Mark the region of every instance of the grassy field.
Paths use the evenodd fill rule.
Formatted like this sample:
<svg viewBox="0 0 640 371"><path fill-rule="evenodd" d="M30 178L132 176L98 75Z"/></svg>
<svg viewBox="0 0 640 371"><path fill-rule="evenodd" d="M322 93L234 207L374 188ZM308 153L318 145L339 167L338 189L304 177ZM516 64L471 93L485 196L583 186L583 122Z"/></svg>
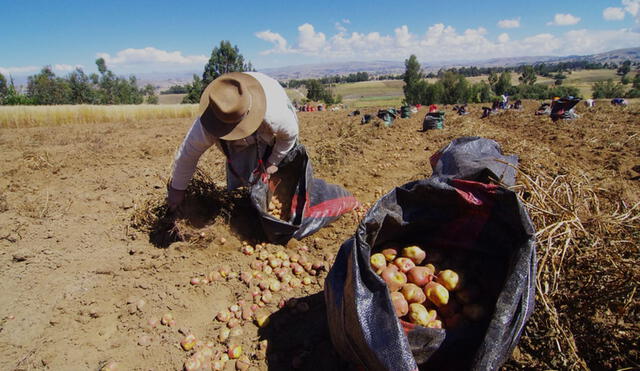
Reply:
<svg viewBox="0 0 640 371"><path fill-rule="evenodd" d="M101 105L69 105L47 106L0 106L0 128L15 128L45 126L54 126L73 123L80 123L85 124L111 122L127 123L144 120L193 117L196 115L197 105L168 104L164 105L119 105L115 106Z"/></svg>
<svg viewBox="0 0 640 371"><path fill-rule="evenodd" d="M403 90L404 82L400 80L388 80L384 81L372 81L338 84L331 87L334 93L341 95L345 104L350 107L359 108L378 106L393 106L401 104L403 97ZM577 87L580 91L583 98L591 97L592 92L590 87L596 82L611 79L618 82L619 78L614 70L606 70L588 70L574 71L567 75L564 85ZM306 94L305 89L287 89L287 93L292 100L300 100L304 98ZM487 81L488 75L483 75L466 78L471 83L477 83L481 81ZM552 85L555 81L550 78L538 76L536 83L541 83L547 85ZM512 72L511 77L512 84L517 85L520 74ZM430 83L436 82L436 78L426 79Z"/></svg>
<svg viewBox="0 0 640 371"><path fill-rule="evenodd" d="M163 105L170 104L179 104L183 101L182 100L186 94L163 94L159 95L159 104Z"/></svg>

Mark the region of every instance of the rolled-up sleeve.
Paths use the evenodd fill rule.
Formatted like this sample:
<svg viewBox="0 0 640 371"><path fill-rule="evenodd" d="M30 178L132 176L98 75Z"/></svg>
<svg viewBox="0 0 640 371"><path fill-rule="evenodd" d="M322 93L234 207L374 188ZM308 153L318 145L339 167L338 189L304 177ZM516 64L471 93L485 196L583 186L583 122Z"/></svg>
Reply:
<svg viewBox="0 0 640 371"><path fill-rule="evenodd" d="M279 123L279 125L274 125L273 130L274 128L275 143L271 155L269 156L268 163L273 164L277 166L289 151L292 149L296 142L298 137L298 126L297 119L294 112L292 117L288 120L290 122Z"/></svg>
<svg viewBox="0 0 640 371"><path fill-rule="evenodd" d="M196 119L177 152L174 160L171 185L173 189L182 190L186 189L194 174L199 160L202 154L216 142L216 138L207 132L201 124L199 119Z"/></svg>

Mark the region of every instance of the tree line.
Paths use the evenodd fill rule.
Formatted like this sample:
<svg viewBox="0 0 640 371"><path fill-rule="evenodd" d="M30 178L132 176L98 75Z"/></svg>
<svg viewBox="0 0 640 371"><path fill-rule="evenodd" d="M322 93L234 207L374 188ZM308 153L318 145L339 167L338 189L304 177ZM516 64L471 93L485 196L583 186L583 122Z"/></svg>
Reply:
<svg viewBox="0 0 640 371"><path fill-rule="evenodd" d="M46 66L38 73L29 77L24 94L16 89L12 77L9 81L0 73L0 104L7 105L49 105L72 104L140 104L145 102L151 104L158 104L158 98L152 85L148 84L142 88L138 88L137 79L134 75L127 78L117 76L109 70L103 58L98 58L96 62L99 73L86 74L80 67L64 77L57 76L52 70L51 66Z"/></svg>
<svg viewBox="0 0 640 371"><path fill-rule="evenodd" d="M512 68L497 69L486 70L474 67L455 69L441 70L436 74L424 75L416 56L412 54L409 59L405 60L405 72L403 76L405 100L409 104L427 104L438 103L442 104L481 103L495 101L501 94L507 94L513 99L549 99L556 96L581 96L578 88L561 84L566 77L562 72L566 72L560 67L547 68L540 65L525 65ZM640 97L640 74L636 74L631 89L627 90L624 86L625 82L614 83L613 80L595 83L592 87L594 98L633 97ZM557 71L556 75L551 75L554 79L554 85L536 84L537 78L541 71L551 72ZM487 82L483 81L474 84L467 81L465 75L472 75L478 72L488 72ZM511 80L511 72L519 71L518 84L514 85ZM628 77L629 68L617 71ZM438 79L431 83L424 79L430 77ZM583 66L598 66L598 64L579 64ZM626 61L622 66L631 66Z"/></svg>

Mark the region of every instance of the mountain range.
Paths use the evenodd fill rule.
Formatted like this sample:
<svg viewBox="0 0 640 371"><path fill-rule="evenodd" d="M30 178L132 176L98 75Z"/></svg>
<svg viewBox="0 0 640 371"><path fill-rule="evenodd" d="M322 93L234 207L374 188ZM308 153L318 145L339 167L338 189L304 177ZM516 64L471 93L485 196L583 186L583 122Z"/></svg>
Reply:
<svg viewBox="0 0 640 371"><path fill-rule="evenodd" d="M640 47L635 48L619 49L597 54L579 56L575 55L562 57L554 56L533 56L502 58L483 60L450 61L434 63L422 63L422 67L425 72L430 72L445 68L469 66L484 67L507 67L525 64L570 62L579 61L587 61L597 63L621 63L626 60L634 62L640 62ZM332 75L344 75L357 72L367 72L374 75L403 74L405 67L403 61L350 61L319 64L311 64L261 69L259 71L281 80L312 78L317 78Z"/></svg>

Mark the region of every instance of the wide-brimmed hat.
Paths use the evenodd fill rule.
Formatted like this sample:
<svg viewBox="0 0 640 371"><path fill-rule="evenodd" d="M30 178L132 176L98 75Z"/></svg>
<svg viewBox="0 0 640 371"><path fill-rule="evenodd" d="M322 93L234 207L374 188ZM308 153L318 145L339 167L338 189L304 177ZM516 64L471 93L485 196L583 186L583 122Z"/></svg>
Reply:
<svg viewBox="0 0 640 371"><path fill-rule="evenodd" d="M222 75L213 81L205 88L200 100L199 115L201 123L207 131L216 137L225 140L235 140L247 137L256 131L262 122L266 109L266 99L264 91L258 80L251 75L239 72L233 72Z"/></svg>

